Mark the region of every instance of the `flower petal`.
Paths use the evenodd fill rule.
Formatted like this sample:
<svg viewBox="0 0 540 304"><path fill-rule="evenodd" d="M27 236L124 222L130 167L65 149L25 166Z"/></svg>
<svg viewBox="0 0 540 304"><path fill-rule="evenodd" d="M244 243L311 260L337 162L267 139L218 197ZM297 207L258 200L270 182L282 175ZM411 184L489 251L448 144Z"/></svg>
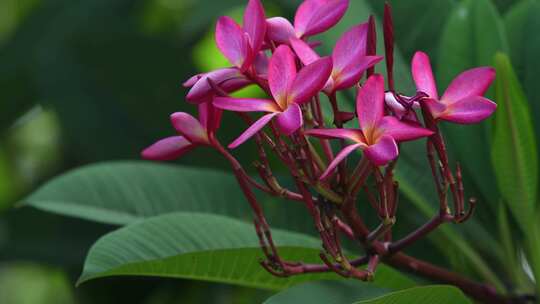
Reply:
<svg viewBox="0 0 540 304"><path fill-rule="evenodd" d="M446 110L447 106L438 101L434 99L428 98L421 101L427 106L432 116L436 119L443 115Z"/></svg>
<svg viewBox="0 0 540 304"><path fill-rule="evenodd" d="M386 116L381 120L379 125L377 126L377 130L383 134L393 137L395 141L401 142L402 141L407 141L429 136L433 134L432 131L422 127L420 124L416 124L411 122L404 122L399 120L395 117L391 116Z"/></svg>
<svg viewBox="0 0 540 304"><path fill-rule="evenodd" d="M171 137L163 138L145 149L141 152L141 157L148 160L165 161L177 159L197 146L189 142L184 136L173 136Z"/></svg>
<svg viewBox="0 0 540 304"><path fill-rule="evenodd" d="M189 141L193 143L206 144L209 142L207 133L205 129L197 119L190 115L186 113L182 112L177 112L172 114L170 118L173 126L180 134L186 137Z"/></svg>
<svg viewBox="0 0 540 304"><path fill-rule="evenodd" d="M363 144L354 144L346 147L341 151L340 151L329 165L325 171L320 177L319 180L324 180L330 176L330 175L341 162L351 153L357 149L363 147Z"/></svg>
<svg viewBox="0 0 540 304"><path fill-rule="evenodd" d="M216 27L216 32L215 36L217 45L222 53L229 61L233 65L243 70L250 53L249 43L242 28L231 18L227 16L219 17Z"/></svg>
<svg viewBox="0 0 540 304"><path fill-rule="evenodd" d="M295 16L295 24L294 22L297 37L312 36L327 30L339 22L347 10L349 4L349 0L305 0L299 7Z"/></svg>
<svg viewBox="0 0 540 304"><path fill-rule="evenodd" d="M497 108L497 104L488 99L481 96L472 96L451 104L447 106L446 110L440 117L441 119L461 124L470 124L479 122L489 117Z"/></svg>
<svg viewBox="0 0 540 304"><path fill-rule="evenodd" d="M295 103L300 104L305 102L322 90L331 75L332 67L332 59L329 57L324 57L304 67L297 75L287 95L287 99L289 103Z"/></svg>
<svg viewBox="0 0 540 304"><path fill-rule="evenodd" d="M374 74L368 78L364 85L358 92L356 101L357 115L358 115L360 128L366 133L378 124L379 120L384 116L384 98L385 94L384 89L384 78L378 74Z"/></svg>
<svg viewBox="0 0 540 304"><path fill-rule="evenodd" d="M306 130L305 134L310 136L314 136L319 138L330 139L340 138L341 139L348 139L358 143L363 143L365 142L361 131L357 129L311 129L307 131Z"/></svg>
<svg viewBox="0 0 540 304"><path fill-rule="evenodd" d="M334 89L335 91L349 88L358 83L363 74L367 69L372 67L381 61L384 58L381 56L363 56L356 62L348 66L344 69L337 72L335 68L332 76L334 81Z"/></svg>
<svg viewBox="0 0 540 304"><path fill-rule="evenodd" d="M210 102L205 102L198 105L199 117L199 121L203 127L210 132L215 132L219 127L221 123L222 114L222 110L217 108Z"/></svg>
<svg viewBox="0 0 540 304"><path fill-rule="evenodd" d="M285 44L289 43L289 39L295 36L295 32L294 28L290 22L286 19L282 17L274 17L266 20L267 24L267 35L268 39L280 44Z"/></svg>
<svg viewBox="0 0 540 304"><path fill-rule="evenodd" d="M287 109L287 110L277 115L277 125L281 133L288 136L295 132L303 125L303 121L302 112L300 108L297 104L290 104Z"/></svg>
<svg viewBox="0 0 540 304"><path fill-rule="evenodd" d="M268 75L269 58L266 55L264 51L260 51L257 55L254 60L253 65L258 76L264 79L267 79Z"/></svg>
<svg viewBox="0 0 540 304"><path fill-rule="evenodd" d="M262 116L260 119L253 123L253 124L228 146L231 150L237 147L246 141L253 136L268 124L274 116L278 115L280 113L272 113Z"/></svg>
<svg viewBox="0 0 540 304"><path fill-rule="evenodd" d="M442 97L441 102L448 105L470 97L484 95L492 82L495 78L495 70L490 67L481 67L468 70L459 75L452 81Z"/></svg>
<svg viewBox="0 0 540 304"><path fill-rule="evenodd" d="M399 154L397 145L395 140L390 136L382 136L375 144L364 148L364 154L373 164L377 166L381 166L386 164L390 161L396 158Z"/></svg>
<svg viewBox="0 0 540 304"><path fill-rule="evenodd" d="M413 58L412 63L412 73L414 81L416 85L417 90L428 94L430 98L438 99L437 89L428 55L423 52L416 52Z"/></svg>
<svg viewBox="0 0 540 304"><path fill-rule="evenodd" d="M338 72L352 66L357 65L361 58L366 55L366 46L368 27L367 22L353 27L346 32L340 37L335 46L332 55L333 62L334 66L333 67L334 71Z"/></svg>
<svg viewBox="0 0 540 304"><path fill-rule="evenodd" d="M268 74L269 87L274 98L279 105L284 109L286 109L287 92L296 77L296 66L294 54L289 47L285 45L281 45L276 50L270 60Z"/></svg>
<svg viewBox="0 0 540 304"><path fill-rule="evenodd" d="M298 57L304 65L308 65L320 59L320 56L313 50L309 44L302 40L295 37L290 39L290 42L291 46Z"/></svg>
<svg viewBox="0 0 540 304"><path fill-rule="evenodd" d="M243 22L243 28L246 33L248 33L251 44L251 48L254 52L258 52L260 50L264 40L266 32L266 19L264 9L262 3L258 0L249 0L248 4L244 13Z"/></svg>
<svg viewBox="0 0 540 304"><path fill-rule="evenodd" d="M244 76L238 68L223 68L208 73L197 75L188 80L185 84L193 84L186 97L188 102L197 103L210 102L215 93L208 81L209 78L223 90L228 93L233 92L251 84L251 81Z"/></svg>
<svg viewBox="0 0 540 304"><path fill-rule="evenodd" d="M216 97L213 102L214 106L218 108L231 111L242 112L275 112L279 110L276 103L272 100L268 99L239 98L226 97Z"/></svg>

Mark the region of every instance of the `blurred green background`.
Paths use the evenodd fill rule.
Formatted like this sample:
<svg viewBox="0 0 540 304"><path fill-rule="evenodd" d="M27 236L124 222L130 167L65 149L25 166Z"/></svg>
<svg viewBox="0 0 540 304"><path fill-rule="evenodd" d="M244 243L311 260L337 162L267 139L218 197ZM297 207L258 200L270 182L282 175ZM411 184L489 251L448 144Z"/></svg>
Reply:
<svg viewBox="0 0 540 304"><path fill-rule="evenodd" d="M214 47L213 36L214 21L221 15L241 16L244 0L5 0L0 0L0 304L123 303L160 304L165 303L260 303L270 292L230 286L181 280L119 278L94 281L75 288L74 283L80 272L86 251L99 236L116 228L50 214L28 208L13 208L19 200L50 178L71 169L88 163L124 159L138 159L140 150L157 139L173 133L167 117L174 111L194 111L182 98L187 92L180 84L192 75L228 64ZM397 42L404 62L409 62L415 50L423 50L431 55L436 67L440 66L439 57L450 57L439 47L450 15L463 1L393 0ZM500 50L509 52L528 96L534 115L538 116L540 104L534 91L539 69L540 36L528 37L510 35L500 38L506 44ZM507 25L522 26L525 21L533 34L540 30L540 19L529 18L521 23L512 22L512 9L527 1L497 0L492 3ZM281 15L291 18L300 0L263 0L268 16ZM184 164L222 168L226 165L211 151L202 150L179 161ZM239 133L240 128L233 119L226 118L222 135L226 141ZM369 0L363 8L369 8L379 17L382 12L383 0ZM468 68L478 63L461 54L452 54L462 59L461 66ZM480 196L489 197L489 185L473 185ZM408 219L398 229L407 229L419 221L408 213ZM475 172L471 169L467 178L475 181L475 174L490 176L491 171ZM479 211L479 218L488 223L492 210ZM431 245L425 244L415 249L421 254ZM403 90L410 89L410 82L399 86ZM249 146L238 152L250 155ZM530 42L526 49L521 45L525 38ZM496 29L484 28L487 36ZM439 257L431 257L437 262L447 263Z"/></svg>

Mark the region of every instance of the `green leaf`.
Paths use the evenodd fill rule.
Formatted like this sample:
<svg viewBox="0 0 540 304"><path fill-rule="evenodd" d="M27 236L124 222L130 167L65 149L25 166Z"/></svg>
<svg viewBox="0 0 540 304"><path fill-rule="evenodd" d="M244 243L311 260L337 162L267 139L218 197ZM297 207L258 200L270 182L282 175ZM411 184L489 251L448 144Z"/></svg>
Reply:
<svg viewBox="0 0 540 304"><path fill-rule="evenodd" d="M436 285L431 286L417 287L414 288L403 290L388 294L375 299L357 302L354 304L407 304L411 303L420 304L431 304L435 303L440 304L469 304L473 303L457 288L452 286Z"/></svg>
<svg viewBox="0 0 540 304"><path fill-rule="evenodd" d="M527 101L507 56L503 54L498 54L495 58L497 71L496 92L498 103L498 108L496 112L491 155L499 188L503 197L515 219L521 226L524 232L528 231L532 222L534 222L535 208L537 196L538 174L538 163L536 142Z"/></svg>
<svg viewBox="0 0 540 304"><path fill-rule="evenodd" d="M277 278L267 273L258 263L261 256L261 250L252 225L233 219L217 215L190 213L175 213L155 217L124 227L103 237L95 243L89 251L79 283L98 278L113 276L152 276L193 279L227 283L253 287L277 290L302 282L325 279L340 279L336 274L312 274L287 278ZM317 262L320 249L320 240L303 235L275 229L273 235L276 244L280 247L280 251L286 259L309 262ZM377 270L374 285L398 289L414 286L413 282L392 269L383 266Z"/></svg>
<svg viewBox="0 0 540 304"><path fill-rule="evenodd" d="M369 283L353 281L322 281L320 282L312 282L297 285L283 291L267 299L263 304L294 304L299 303L322 304L348 304L360 300L373 298L387 293L391 290L378 288Z"/></svg>
<svg viewBox="0 0 540 304"><path fill-rule="evenodd" d="M438 86L441 94L451 81L460 73L468 69L480 66L487 66L492 65L493 56L499 51L507 51L507 44L506 37L501 17L490 0L465 0L455 7L447 22L441 38L441 43L436 73L438 77ZM481 195L494 206L498 198L494 179L485 178L493 175L491 165L487 156L489 152L488 121L474 125L443 125L450 149L450 154L455 156L463 165L465 173L473 178L474 183L478 186L480 193L470 193L475 196ZM471 184L467 183L469 191L471 190ZM474 142L474 149L470 144Z"/></svg>

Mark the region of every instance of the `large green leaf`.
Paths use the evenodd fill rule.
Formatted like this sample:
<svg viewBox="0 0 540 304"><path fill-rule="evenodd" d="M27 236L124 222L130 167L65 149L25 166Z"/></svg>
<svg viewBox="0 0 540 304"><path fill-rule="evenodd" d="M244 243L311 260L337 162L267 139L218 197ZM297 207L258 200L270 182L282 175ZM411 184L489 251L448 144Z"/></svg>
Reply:
<svg viewBox="0 0 540 304"><path fill-rule="evenodd" d="M505 16L505 21L510 49L510 54L515 71L523 86L524 91L528 98L535 127L535 133L540 135L540 99L537 93L537 85L540 80L538 72L540 69L540 58L538 55L540 52L540 39L539 35L531 34L540 31L540 20L538 16L540 13L540 2L532 0L525 0L519 2L512 7Z"/></svg>
<svg viewBox="0 0 540 304"><path fill-rule="evenodd" d="M230 174L208 169L158 164L147 162L113 162L82 167L50 181L24 200L25 204L47 211L103 223L123 225L152 216L178 211L211 213L246 219L252 218L251 210L234 177ZM302 204L294 202L283 202L261 194L261 201L271 224L305 232L314 232L313 225ZM300 220L293 221L287 220L291 215ZM289 217L283 217L285 211Z"/></svg>
<svg viewBox="0 0 540 304"><path fill-rule="evenodd" d="M79 283L93 279L112 276L153 276L194 279L228 283L254 287L278 290L300 282L324 279L338 279L337 274L312 274L284 279L275 277L267 273L258 263L261 256L261 250L252 226L241 221L217 215L190 213L175 213L154 217L122 228L105 236L96 242L89 251ZM301 260L308 262L317 262L320 244L319 240L304 235L275 229L273 233L274 239L286 259ZM377 271L374 285L400 289L409 287L415 283L393 270L383 266Z"/></svg>
<svg viewBox="0 0 540 304"><path fill-rule="evenodd" d="M446 25L441 38L441 44L439 48L439 58L436 71L440 93L446 88L453 78L463 71L475 67L492 65L493 56L499 51L506 51L507 47L506 37L500 16L490 0L465 0L455 7ZM474 183L479 187L480 193L470 193L475 196L481 195L494 205L498 197L494 180L486 177L492 175L491 165L488 158L489 150L489 144L487 127L488 123L484 122L476 125L444 125L448 140L450 152L464 165L464 171L474 179ZM470 191L470 183L468 187Z"/></svg>
<svg viewBox="0 0 540 304"><path fill-rule="evenodd" d="M387 293L391 290L376 287L369 283L358 282L354 281L322 281L300 284L287 289L267 299L263 304L294 304L299 303L322 304L348 304L360 300L373 298Z"/></svg>
<svg viewBox="0 0 540 304"><path fill-rule="evenodd" d="M354 304L407 304L411 303L420 304L431 304L435 303L440 304L468 304L472 303L458 288L450 286L439 285L431 286L417 287L399 291L385 295L375 299L357 302Z"/></svg>
<svg viewBox="0 0 540 304"><path fill-rule="evenodd" d="M529 231L531 223L535 221L535 206L537 197L538 173L538 163L536 142L527 101L507 56L503 54L499 54L495 57L498 77L496 84L496 95L499 102L496 114L491 155L500 191L515 219L521 226L524 232Z"/></svg>

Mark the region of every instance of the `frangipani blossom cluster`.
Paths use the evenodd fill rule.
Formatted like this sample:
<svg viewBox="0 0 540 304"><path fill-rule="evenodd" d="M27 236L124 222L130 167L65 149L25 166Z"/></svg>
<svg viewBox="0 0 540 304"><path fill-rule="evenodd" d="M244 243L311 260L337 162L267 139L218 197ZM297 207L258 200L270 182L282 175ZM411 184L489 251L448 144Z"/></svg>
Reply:
<svg viewBox="0 0 540 304"><path fill-rule="evenodd" d="M287 276L301 273L331 271L365 280L372 278L379 262L398 263L400 267L413 267L409 260L397 262L388 258L448 220L461 223L472 214L475 200L469 199L470 208L466 211L460 166L453 169L449 163L444 138L438 127L442 121L464 124L477 123L489 117L496 110L496 104L483 96L494 79L495 73L491 67L473 68L457 76L440 98L428 56L418 51L412 60L411 69L416 91L402 93L396 90L393 77L393 34L390 7L385 6L384 35L385 47L384 54L376 54L374 18L362 20L344 33L335 43L330 54L323 54L315 37L337 24L345 14L350 0L305 0L298 9L293 23L282 17L267 18L261 0L248 0L241 26L226 15L217 21L215 35L217 46L231 66L193 76L183 84L190 89L185 100L198 106L199 120L186 113L172 113L171 120L177 135L160 140L143 151L142 157L153 160L172 160L198 147L205 146L216 149L230 163L241 188L254 212L257 231L266 258L261 265L276 275ZM392 175L400 156L400 144L421 139L426 142L426 154L439 198L440 211L429 224L401 240L392 241L391 227L395 221L400 186ZM321 266L281 260L271 237L270 230L254 191L304 203L321 237ZM222 115L236 115L246 122L245 130L238 130L238 137L230 143L222 143L219 138L219 129ZM254 161L236 159L232 150L250 140L258 146L255 165L260 181L247 174L241 163ZM382 224L372 229L366 226L356 207L360 191L365 191ZM268 159L268 153L273 153L289 171L296 189L286 189L274 175ZM340 235L351 238L367 248L367 255L350 261L341 253ZM230 95L249 85L259 86L267 97L237 98ZM355 98L355 113L340 110L348 100L339 100L337 94L348 90ZM388 79L374 72L374 67L385 59ZM370 191L367 180L372 180L375 185ZM452 197L453 209L448 204L448 196ZM357 268L366 263L367 269Z"/></svg>

